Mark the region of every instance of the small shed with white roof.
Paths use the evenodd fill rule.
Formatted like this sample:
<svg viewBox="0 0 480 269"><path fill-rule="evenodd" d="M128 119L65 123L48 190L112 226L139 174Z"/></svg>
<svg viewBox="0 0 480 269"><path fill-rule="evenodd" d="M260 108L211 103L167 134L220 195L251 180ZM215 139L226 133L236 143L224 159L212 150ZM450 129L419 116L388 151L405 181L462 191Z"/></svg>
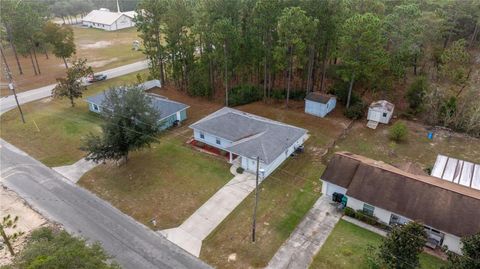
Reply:
<svg viewBox="0 0 480 269"><path fill-rule="evenodd" d="M391 103L385 100L381 100L379 101L372 102L370 106L369 105L367 120L369 121L367 125L369 127L373 129L377 128L378 123L388 124L393 114L394 109L394 105Z"/></svg>

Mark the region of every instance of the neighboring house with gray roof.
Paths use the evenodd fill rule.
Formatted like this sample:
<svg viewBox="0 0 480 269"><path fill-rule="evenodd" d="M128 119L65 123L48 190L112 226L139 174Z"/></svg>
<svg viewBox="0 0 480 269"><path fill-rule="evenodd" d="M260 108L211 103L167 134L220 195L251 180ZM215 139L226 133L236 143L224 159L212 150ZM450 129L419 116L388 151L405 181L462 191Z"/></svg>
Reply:
<svg viewBox="0 0 480 269"><path fill-rule="evenodd" d="M162 129L166 129L170 127L179 122L181 122L187 119L187 110L189 106L182 103L170 100L165 97L150 93L146 94L151 97L152 102L152 106L159 112L160 118L158 120L162 122ZM106 93L111 90L108 90L93 96L90 96L86 98L90 111L97 113L101 113L102 109L105 108L103 104L106 98Z"/></svg>
<svg viewBox="0 0 480 269"><path fill-rule="evenodd" d="M308 137L307 130L297 127L268 119L227 107L224 107L189 126L193 129L195 140L225 151L229 153L231 163L234 157L238 156L241 167L248 171L252 172L256 172L256 158L260 157L260 168L263 172L261 176L266 177L272 172L299 147L301 146Z"/></svg>

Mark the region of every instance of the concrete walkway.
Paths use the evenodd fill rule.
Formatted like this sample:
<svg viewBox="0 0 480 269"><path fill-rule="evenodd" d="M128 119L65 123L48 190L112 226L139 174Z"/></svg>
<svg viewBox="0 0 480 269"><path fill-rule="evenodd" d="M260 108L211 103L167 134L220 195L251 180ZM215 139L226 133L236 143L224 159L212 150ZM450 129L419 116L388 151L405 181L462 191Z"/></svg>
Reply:
<svg viewBox="0 0 480 269"><path fill-rule="evenodd" d="M317 201L291 235L287 241L283 244L270 261L266 268L271 269L297 269L308 268L312 261L315 254L319 251L341 216L341 213L337 210L335 205L330 204L331 202L328 197L322 196Z"/></svg>
<svg viewBox="0 0 480 269"><path fill-rule="evenodd" d="M184 222L179 227L170 229L163 230L159 232L169 240L193 255L199 257L200 252L203 240L244 200L255 188L255 175L245 172L242 174L236 174L236 164L229 170L236 176L223 187L219 190Z"/></svg>
<svg viewBox="0 0 480 269"><path fill-rule="evenodd" d="M96 167L98 164L92 161L88 161L82 158L82 159L71 165L56 167L52 168L54 170L72 182L75 183L87 172L92 169Z"/></svg>

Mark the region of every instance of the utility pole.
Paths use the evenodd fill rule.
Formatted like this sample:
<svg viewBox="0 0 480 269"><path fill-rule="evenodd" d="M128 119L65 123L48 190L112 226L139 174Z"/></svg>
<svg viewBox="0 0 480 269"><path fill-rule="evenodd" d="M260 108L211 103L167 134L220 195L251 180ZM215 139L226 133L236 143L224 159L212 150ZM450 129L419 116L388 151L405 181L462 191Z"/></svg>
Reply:
<svg viewBox="0 0 480 269"><path fill-rule="evenodd" d="M19 103L18 100L15 90L15 86L14 85L12 76L9 69L7 65L4 66L4 71L6 79L9 81L9 88L13 93L15 100L21 116L22 122L25 123L23 112Z"/></svg>
<svg viewBox="0 0 480 269"><path fill-rule="evenodd" d="M256 228L256 216L258 201L258 190L259 172L259 163L260 159L261 158L257 157L256 175L256 179L255 196L255 201L253 217L252 230L252 242L255 242Z"/></svg>

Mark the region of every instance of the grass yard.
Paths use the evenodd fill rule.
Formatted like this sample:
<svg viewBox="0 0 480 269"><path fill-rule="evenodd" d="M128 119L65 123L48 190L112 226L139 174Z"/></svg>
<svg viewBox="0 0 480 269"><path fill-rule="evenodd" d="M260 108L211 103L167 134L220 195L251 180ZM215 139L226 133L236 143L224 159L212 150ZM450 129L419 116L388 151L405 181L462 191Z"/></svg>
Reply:
<svg viewBox="0 0 480 269"><path fill-rule="evenodd" d="M336 145L335 151L348 151L375 159L384 161L405 170L416 173L422 173L424 169L433 167L437 154L442 154L457 158L478 162L480 159L480 139L468 137L461 134L453 133L451 136L444 132L436 133L433 140L427 140L427 131L424 125L409 121L404 121L409 129L409 134L406 142L396 143L391 142L388 137L388 129L391 125L381 125L375 130L367 128L365 121L359 121L353 126L347 137Z"/></svg>
<svg viewBox="0 0 480 269"><path fill-rule="evenodd" d="M97 167L86 174L80 179L79 184L95 193L102 198L108 201L123 212L154 229L164 229L178 226L215 193L234 176L229 172L230 165L222 159L194 150L185 144L185 138L168 132L159 138L159 143L153 144L151 148L132 153L127 163L119 167L109 164ZM150 222L154 217L158 223L155 228Z"/></svg>
<svg viewBox="0 0 480 269"><path fill-rule="evenodd" d="M320 195L321 189L319 178L324 168L320 158L327 144L342 131L345 120L341 117L334 116L330 119L323 119L304 114L301 108L293 106L286 111L281 105L268 105L258 102L237 108L241 110L308 129L311 136L307 141L305 153L289 159L260 185L259 207L257 213L257 241L254 245L251 241L251 227L254 199L254 193L250 194L210 235L203 242L200 258L216 268L254 268L266 266L277 250L289 236ZM236 261L228 261L228 255L236 253Z"/></svg>
<svg viewBox="0 0 480 269"><path fill-rule="evenodd" d="M368 269L369 267L366 257L367 253L367 245L378 246L381 242L381 236L372 232L345 221L344 220L340 220L317 255L315 257L309 269L328 269L332 268L345 269ZM446 263L445 262L433 256L423 253L420 256L421 269L437 269Z"/></svg>
<svg viewBox="0 0 480 269"><path fill-rule="evenodd" d="M140 40L135 27L111 32L104 31L97 29L84 28L73 26L76 48L76 55L72 58L88 58L88 64L92 66L95 72L97 72L145 59L145 57L141 51L132 51L132 42L135 40ZM17 93L55 83L55 79L65 75L65 67L62 59L56 58L53 54L49 53L49 60L44 53L37 52L37 58L39 63L41 74L35 76L30 58L19 55L19 61L25 74L20 75L11 47L6 47L5 52L7 61L12 72L17 89ZM2 75L0 79L2 83L0 94L2 96L11 94L6 86L2 86L5 79Z"/></svg>
<svg viewBox="0 0 480 269"><path fill-rule="evenodd" d="M52 167L71 164L79 160L84 156L84 152L79 149L81 142L81 138L90 132L100 131L101 118L96 114L88 111L87 103L81 99L76 99L76 106L72 108L68 100L53 100L49 98L48 98L22 105L26 121L25 125L21 122L18 110L14 109L1 115L0 120L1 129L0 133L0 137L13 144L48 166ZM136 78L136 73L101 82L96 83L89 87L84 96L93 95L112 86L130 82L135 82Z"/></svg>

